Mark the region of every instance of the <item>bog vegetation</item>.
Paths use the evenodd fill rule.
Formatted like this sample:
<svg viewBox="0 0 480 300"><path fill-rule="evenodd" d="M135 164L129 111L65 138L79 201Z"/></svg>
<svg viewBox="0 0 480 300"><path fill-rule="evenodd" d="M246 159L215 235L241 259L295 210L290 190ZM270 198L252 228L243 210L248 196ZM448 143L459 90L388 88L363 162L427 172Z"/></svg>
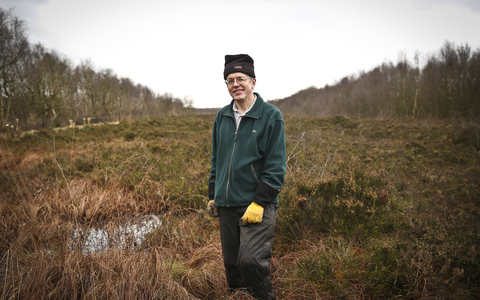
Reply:
<svg viewBox="0 0 480 300"><path fill-rule="evenodd" d="M218 222L205 213L214 114L192 114L190 99L176 99L169 95L155 95L149 88L117 76L110 70L97 70L87 61L75 67L63 56L40 45L29 45L24 25L12 12L0 10L0 299L251 299L240 290L229 296L223 270ZM272 271L272 278L278 299L480 299L480 128L479 51L471 51L467 44L459 47L447 42L441 50L421 64L418 54L413 65L404 54L396 65L387 62L371 71L345 77L336 84L319 89L312 87L275 103L284 113L287 139L288 173L280 197ZM156 227L147 231L139 239L137 229L152 220L160 220ZM70 121L81 126L53 128L68 125ZM110 120L119 124L92 124Z"/></svg>
<svg viewBox="0 0 480 300"><path fill-rule="evenodd" d="M60 130L43 130L14 139L2 139L0 167L0 294L2 299L110 299L127 298L150 299L250 299L240 291L228 296L221 256L218 222L203 211L207 200L207 183L210 163L211 129L215 114L194 114L186 116L160 117L121 121L118 125L108 124ZM396 297L406 299L472 299L480 297L480 185L480 146L478 125L463 122L371 120L340 117L295 117L286 115L285 119L287 140L288 168L286 183L281 193L272 266L272 278L278 299L383 299ZM120 225L135 222L151 215L158 216L163 224L150 231L141 242L112 243L104 250L87 252L87 233L92 228L103 228L112 235Z"/></svg>

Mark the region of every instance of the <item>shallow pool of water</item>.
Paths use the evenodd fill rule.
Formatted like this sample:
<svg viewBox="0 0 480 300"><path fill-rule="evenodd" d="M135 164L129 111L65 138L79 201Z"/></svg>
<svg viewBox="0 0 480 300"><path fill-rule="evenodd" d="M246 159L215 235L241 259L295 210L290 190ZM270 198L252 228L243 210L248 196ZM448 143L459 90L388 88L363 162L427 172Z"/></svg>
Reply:
<svg viewBox="0 0 480 300"><path fill-rule="evenodd" d="M149 215L138 220L132 221L125 224L112 225L96 228L90 228L84 229L79 227L75 229L71 235L69 246L70 250L75 250L80 251L85 254L97 253L112 249L125 249L141 245L146 235L162 224L162 222L158 216L153 215Z"/></svg>

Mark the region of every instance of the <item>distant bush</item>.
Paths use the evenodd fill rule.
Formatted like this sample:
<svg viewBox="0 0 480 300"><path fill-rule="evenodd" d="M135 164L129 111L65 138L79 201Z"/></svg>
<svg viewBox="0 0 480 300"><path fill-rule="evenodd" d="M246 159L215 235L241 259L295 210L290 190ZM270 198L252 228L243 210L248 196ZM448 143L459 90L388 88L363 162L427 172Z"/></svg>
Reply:
<svg viewBox="0 0 480 300"><path fill-rule="evenodd" d="M136 135L135 133L131 131L126 131L128 132L125 132L124 136L126 141L131 141L135 139Z"/></svg>

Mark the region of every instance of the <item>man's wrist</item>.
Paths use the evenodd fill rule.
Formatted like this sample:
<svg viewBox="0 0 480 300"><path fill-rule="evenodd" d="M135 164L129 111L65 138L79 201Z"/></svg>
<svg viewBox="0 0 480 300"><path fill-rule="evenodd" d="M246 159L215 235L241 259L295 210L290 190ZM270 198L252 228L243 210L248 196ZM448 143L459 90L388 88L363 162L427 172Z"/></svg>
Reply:
<svg viewBox="0 0 480 300"><path fill-rule="evenodd" d="M280 191L264 181L260 181L256 191L253 197L253 198L252 202L264 207L273 202L279 193Z"/></svg>
<svg viewBox="0 0 480 300"><path fill-rule="evenodd" d="M213 181L208 183L208 194L209 200L213 200L214 199L215 191L215 181Z"/></svg>

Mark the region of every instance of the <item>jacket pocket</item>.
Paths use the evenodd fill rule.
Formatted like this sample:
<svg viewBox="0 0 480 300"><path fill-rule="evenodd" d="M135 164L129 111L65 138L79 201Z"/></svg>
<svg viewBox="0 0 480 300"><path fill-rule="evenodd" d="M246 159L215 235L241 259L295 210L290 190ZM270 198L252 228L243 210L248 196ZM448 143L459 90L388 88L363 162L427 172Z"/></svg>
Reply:
<svg viewBox="0 0 480 300"><path fill-rule="evenodd" d="M257 175L254 167L252 163L251 165L251 168L254 175L258 183L260 182Z"/></svg>

